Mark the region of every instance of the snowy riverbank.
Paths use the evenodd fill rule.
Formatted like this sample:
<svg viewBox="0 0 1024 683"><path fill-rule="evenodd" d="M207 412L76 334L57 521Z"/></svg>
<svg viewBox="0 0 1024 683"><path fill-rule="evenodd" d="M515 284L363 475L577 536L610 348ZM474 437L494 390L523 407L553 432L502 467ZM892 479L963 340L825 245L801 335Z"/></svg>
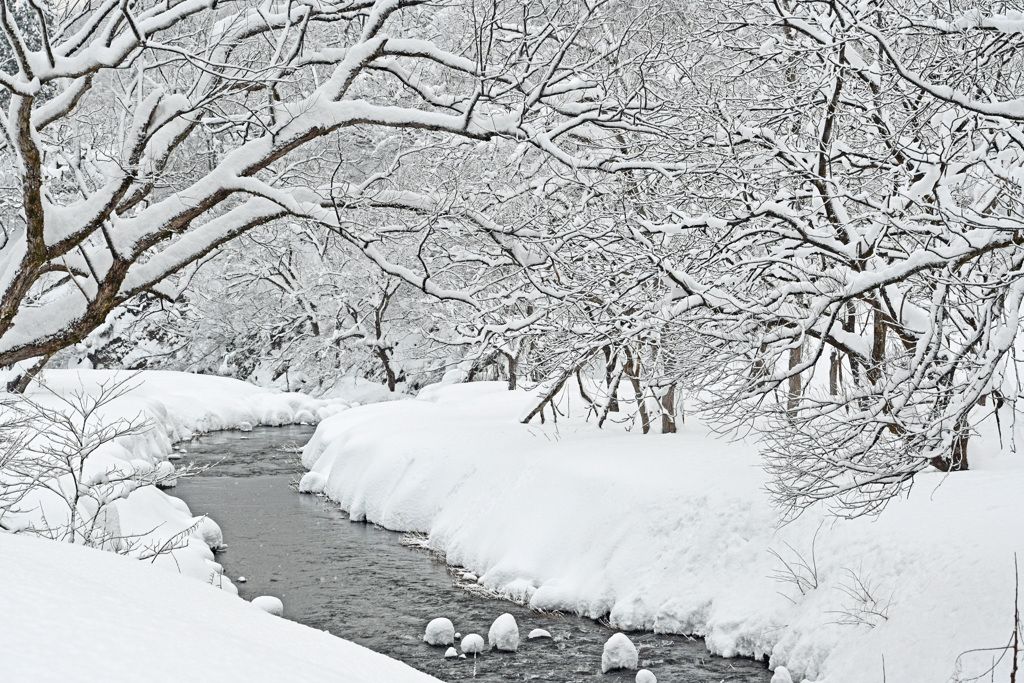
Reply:
<svg viewBox="0 0 1024 683"><path fill-rule="evenodd" d="M28 397L45 408L66 412L69 408L58 399L82 391L94 396L102 384L130 376L131 391L102 407L102 422L141 418L148 427L140 433L118 437L88 457L81 482L120 477L133 491L111 504L116 511L102 520L111 535L131 540L137 555L177 537L176 549L143 561L88 548L20 535L0 533L0 573L5 589L0 592L0 640L5 644L0 662L0 680L11 683L80 680L181 682L215 678L225 681L321 681L421 683L436 680L401 663L331 635L268 614L238 598L206 543L219 541L217 524L194 517L183 502L144 482L147 473L173 455L172 444L200 432L317 421L347 407L345 399L320 400L301 395L270 391L231 379L165 372L45 371L45 388L34 386ZM19 504L22 513L4 517L7 528L40 524L44 512L47 524L60 525L66 508L52 491L39 490Z"/></svg>
<svg viewBox="0 0 1024 683"><path fill-rule="evenodd" d="M220 532L215 522L194 517L184 504L145 482L155 468L175 456L172 445L200 433L224 429L249 429L256 425L312 424L349 406L343 399L321 400L298 394L265 389L227 378L169 372L62 371L50 369L25 395L44 409L82 419L64 400L77 394L95 395L125 379L124 394L99 407L90 424L96 425L132 421L143 428L103 444L84 461L79 483L98 487L113 479L124 483L96 492L113 500L101 520L108 536L124 539L139 550L133 555L171 543L182 547L154 558L153 563L176 573L183 573L233 591L232 583L222 575L207 544L218 544ZM68 514L66 495L39 486L2 519L8 530L40 525L42 519L51 528L64 524ZM48 440L55 423L38 426L42 431L36 442ZM127 497L121 497L125 490L132 491Z"/></svg>
<svg viewBox="0 0 1024 683"><path fill-rule="evenodd" d="M1024 475L1014 456L978 458L980 469L951 476L922 474L909 499L895 501L879 519L835 520L813 512L780 529L777 513L768 504L757 454L751 447L712 439L703 429L689 424L677 435L641 435L599 430L576 419L543 426L517 423L529 398L524 392L508 393L494 383L427 389L418 400L358 407L324 420L304 453L307 488L322 489L352 514L392 529L429 533L431 546L479 575L482 584L540 608L609 616L614 626L704 635L711 650L724 655L771 656L773 667L787 666L795 677L826 683L964 680L984 672L1000 654L990 650L957 657L968 650L1005 646L1014 627L1014 552L1024 555L1024 522L1015 511ZM998 663L994 680L1006 680L1009 661Z"/></svg>
<svg viewBox="0 0 1024 683"><path fill-rule="evenodd" d="M8 683L64 683L72 681L175 683L210 680L243 683L284 681L366 683L429 683L437 679L348 641L269 614L228 593L172 573L156 571L145 564L107 552L27 537L0 534L0 575L4 582L0 636L4 653L0 660L0 679Z"/></svg>

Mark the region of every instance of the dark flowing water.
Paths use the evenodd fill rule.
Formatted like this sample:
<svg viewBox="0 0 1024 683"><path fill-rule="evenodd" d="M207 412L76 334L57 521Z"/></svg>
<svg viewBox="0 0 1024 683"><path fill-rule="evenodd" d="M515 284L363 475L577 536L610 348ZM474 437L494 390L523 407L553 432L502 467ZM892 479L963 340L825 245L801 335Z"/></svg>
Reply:
<svg viewBox="0 0 1024 683"><path fill-rule="evenodd" d="M425 551L401 545L402 535L363 523L353 523L334 505L315 496L299 494L289 486L303 472L296 449L311 436L313 427L260 428L249 433L221 431L184 444L183 462L220 463L200 476L184 480L171 492L184 500L195 514L208 514L221 525L228 548L217 557L230 578L245 577L246 583L237 582L240 594L248 599L264 594L282 598L287 618L330 632L400 660L447 682L472 681L473 659L444 660L444 648L427 646L421 639L428 620L442 616L451 618L460 634L477 633L485 638L492 621L505 611L515 615L522 640L518 653L485 652L476 660L476 681L634 681L634 672L610 672L599 680L602 646L614 631L593 620L567 615L544 615L509 602L485 598L453 586L453 577L446 565ZM629 633L640 650L640 665L655 673L660 683L767 682L771 676L762 664L748 660L710 657L701 641L652 633ZM551 632L553 639L526 640L527 633L537 627Z"/></svg>

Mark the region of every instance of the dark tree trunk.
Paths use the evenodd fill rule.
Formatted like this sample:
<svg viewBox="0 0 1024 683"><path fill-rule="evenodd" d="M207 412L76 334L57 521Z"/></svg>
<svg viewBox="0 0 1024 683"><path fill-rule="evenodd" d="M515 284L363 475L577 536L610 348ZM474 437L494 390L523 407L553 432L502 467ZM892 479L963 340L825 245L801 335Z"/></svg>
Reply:
<svg viewBox="0 0 1024 683"><path fill-rule="evenodd" d="M957 421L951 444L950 456L932 458L930 462L936 468L944 472L965 471L969 469L968 462L968 446L970 434L966 414L960 417Z"/></svg>
<svg viewBox="0 0 1024 683"><path fill-rule="evenodd" d="M802 379L800 373L794 373L789 378L787 410L792 412L797 409L802 391ZM789 369L792 370L799 366L802 361L802 346L796 346L790 350Z"/></svg>
<svg viewBox="0 0 1024 683"><path fill-rule="evenodd" d="M675 386L673 383L667 390L660 400L662 408L661 420L662 424L662 433L676 433L677 429L675 415Z"/></svg>

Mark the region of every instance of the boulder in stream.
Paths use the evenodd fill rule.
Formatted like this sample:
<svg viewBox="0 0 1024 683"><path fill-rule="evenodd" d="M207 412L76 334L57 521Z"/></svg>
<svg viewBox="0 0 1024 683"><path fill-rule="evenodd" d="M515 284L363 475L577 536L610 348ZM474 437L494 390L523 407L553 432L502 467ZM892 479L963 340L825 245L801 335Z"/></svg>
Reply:
<svg viewBox="0 0 1024 683"><path fill-rule="evenodd" d="M260 596L252 599L251 604L275 616L283 616L283 603L279 598L272 596Z"/></svg>
<svg viewBox="0 0 1024 683"><path fill-rule="evenodd" d="M194 526L193 536L202 540L212 550L216 550L224 548L224 542L222 530L218 524L207 516L201 516L199 517L193 517L191 521Z"/></svg>
<svg viewBox="0 0 1024 683"><path fill-rule="evenodd" d="M638 652L636 647L624 633L615 633L605 644L602 656L602 673L617 669L636 669L638 664Z"/></svg>
<svg viewBox="0 0 1024 683"><path fill-rule="evenodd" d="M455 629L450 619L443 618L436 618L429 622L425 630L423 640L431 645L438 646L453 645L455 638Z"/></svg>
<svg viewBox="0 0 1024 683"><path fill-rule="evenodd" d="M461 648L463 653L468 654L475 654L483 652L485 645L483 638L480 635L471 633L466 635L461 642Z"/></svg>
<svg viewBox="0 0 1024 683"><path fill-rule="evenodd" d="M506 613L500 616L495 620L490 628L488 635L488 640L491 649L514 652L518 649L520 639L518 625L513 615Z"/></svg>

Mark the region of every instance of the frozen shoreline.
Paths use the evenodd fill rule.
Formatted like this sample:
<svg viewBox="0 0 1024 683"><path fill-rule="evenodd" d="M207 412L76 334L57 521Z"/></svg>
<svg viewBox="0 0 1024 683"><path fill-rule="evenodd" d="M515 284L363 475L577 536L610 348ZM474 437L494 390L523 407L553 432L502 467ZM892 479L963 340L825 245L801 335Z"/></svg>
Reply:
<svg viewBox="0 0 1024 683"><path fill-rule="evenodd" d="M813 682L854 683L888 680L942 681L975 675L990 666L989 653L957 659L961 652L1005 645L1013 629L1014 552L1024 555L1024 523L1014 511L1024 472L1013 462L981 459L980 469L949 476L923 474L908 499L895 501L879 519L834 520L814 510L782 528L764 490L765 479L756 452L747 445L718 441L691 424L676 435L639 435L605 431L572 419L555 426L522 425L516 420L529 398L524 392L508 393L499 385L478 384L429 389L420 400L359 407L323 421L304 453L306 488L321 489L353 515L392 529L429 534L429 545L477 574L483 586L547 610L560 609L596 617L607 615L617 627L702 635L717 655L771 656L772 667L783 666ZM996 678L1010 669L1004 658Z"/></svg>

